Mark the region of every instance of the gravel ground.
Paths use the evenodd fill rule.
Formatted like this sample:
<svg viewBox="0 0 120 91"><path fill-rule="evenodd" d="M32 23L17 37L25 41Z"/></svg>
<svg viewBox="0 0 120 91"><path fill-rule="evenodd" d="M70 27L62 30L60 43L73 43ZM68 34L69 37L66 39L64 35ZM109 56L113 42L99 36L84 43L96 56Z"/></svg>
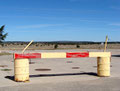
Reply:
<svg viewBox="0 0 120 91"><path fill-rule="evenodd" d="M14 66L13 55L8 55L0 56L0 91L34 91L32 90L39 91L63 91L97 91L120 91L120 85L119 87L120 81L120 69L119 71L120 65L120 49L109 49L111 50L106 50L112 52L113 58L112 56L111 67L111 76L109 77L99 77L96 75L97 71L97 63L96 58L82 58L54 59L31 59L31 62L34 64L30 64L30 82L25 82L27 83L21 82L14 82L13 78L14 74ZM103 50L87 49L79 50L75 49L77 50L72 49L74 50L44 50L26 51L27 52L57 52L55 51L62 52L71 52L90 51L101 51ZM20 51L12 51L6 50L6 52L14 53L15 52L20 53ZM44 70L37 71L34 69L42 69ZM3 71L6 69L7 69L7 71Z"/></svg>

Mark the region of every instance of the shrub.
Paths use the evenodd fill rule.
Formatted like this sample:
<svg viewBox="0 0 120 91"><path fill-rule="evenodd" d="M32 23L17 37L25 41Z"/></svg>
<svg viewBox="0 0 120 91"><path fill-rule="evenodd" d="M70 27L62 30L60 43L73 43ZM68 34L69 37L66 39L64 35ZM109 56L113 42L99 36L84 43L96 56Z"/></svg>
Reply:
<svg viewBox="0 0 120 91"><path fill-rule="evenodd" d="M55 44L54 49L57 49L58 48L58 44Z"/></svg>
<svg viewBox="0 0 120 91"><path fill-rule="evenodd" d="M80 48L80 45L76 45L76 48Z"/></svg>

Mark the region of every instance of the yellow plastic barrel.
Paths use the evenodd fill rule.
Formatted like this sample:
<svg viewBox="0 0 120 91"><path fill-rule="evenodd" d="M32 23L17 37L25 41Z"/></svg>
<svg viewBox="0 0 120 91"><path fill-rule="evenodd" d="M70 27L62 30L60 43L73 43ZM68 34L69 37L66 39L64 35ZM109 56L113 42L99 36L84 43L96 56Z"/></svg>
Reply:
<svg viewBox="0 0 120 91"><path fill-rule="evenodd" d="M15 77L14 75L14 80L18 82L22 82L29 81L29 59L15 59L14 62L14 73Z"/></svg>
<svg viewBox="0 0 120 91"><path fill-rule="evenodd" d="M97 60L97 72L98 76L100 76L103 77L101 76L105 77L110 76L110 57L98 57Z"/></svg>

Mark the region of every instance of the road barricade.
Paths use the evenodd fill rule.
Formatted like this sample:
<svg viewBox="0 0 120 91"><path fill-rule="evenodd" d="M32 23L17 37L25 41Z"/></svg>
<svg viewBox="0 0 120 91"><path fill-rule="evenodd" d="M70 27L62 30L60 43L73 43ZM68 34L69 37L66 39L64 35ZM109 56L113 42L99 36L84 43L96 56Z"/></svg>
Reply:
<svg viewBox="0 0 120 91"><path fill-rule="evenodd" d="M89 57L97 57L97 75L101 77L106 77L110 76L110 63L111 53L109 52L52 52L50 53L30 53L22 54L14 53L14 80L18 82L20 81L21 82L29 81L29 59L36 58L74 58Z"/></svg>

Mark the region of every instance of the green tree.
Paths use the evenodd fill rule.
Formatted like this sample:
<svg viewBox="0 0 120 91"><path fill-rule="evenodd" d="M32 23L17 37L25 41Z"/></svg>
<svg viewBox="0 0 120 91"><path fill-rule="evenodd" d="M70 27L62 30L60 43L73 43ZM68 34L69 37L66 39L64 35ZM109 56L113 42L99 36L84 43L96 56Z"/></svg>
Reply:
<svg viewBox="0 0 120 91"><path fill-rule="evenodd" d="M3 25L2 27L1 25L0 32L0 42L4 41L8 34L9 33L4 33L4 31L5 25Z"/></svg>

